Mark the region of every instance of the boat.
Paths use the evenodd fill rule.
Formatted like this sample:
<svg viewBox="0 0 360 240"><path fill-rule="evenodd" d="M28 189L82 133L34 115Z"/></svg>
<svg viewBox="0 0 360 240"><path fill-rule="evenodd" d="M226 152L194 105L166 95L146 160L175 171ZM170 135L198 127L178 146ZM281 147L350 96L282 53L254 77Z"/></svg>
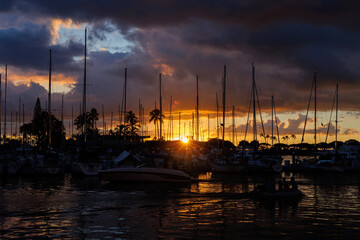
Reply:
<svg viewBox="0 0 360 240"><path fill-rule="evenodd" d="M71 168L72 172L76 174L79 174L87 176L95 176L99 174L99 170L101 170L102 166L101 162L74 162L73 164L72 162Z"/></svg>
<svg viewBox="0 0 360 240"><path fill-rule="evenodd" d="M252 172L262 172L279 173L281 172L283 168L281 164L283 158L274 156L269 156L263 155L265 156L257 156L254 158L249 159L247 163L247 171Z"/></svg>
<svg viewBox="0 0 360 240"><path fill-rule="evenodd" d="M217 173L240 173L245 171L246 170L245 166L238 164L231 163L231 164L226 161L222 160L217 160L214 164L212 161L208 161L209 164L211 168L212 172Z"/></svg>
<svg viewBox="0 0 360 240"><path fill-rule="evenodd" d="M140 182L189 182L191 179L190 175L189 175L183 171L174 169L161 168L149 167L121 167L117 168L113 168L105 170L100 170L99 172L100 176L107 180L114 181L119 181Z"/></svg>
<svg viewBox="0 0 360 240"><path fill-rule="evenodd" d="M33 157L32 156L28 156L21 158L20 163L20 167L21 173L26 174L30 174L30 175L34 174L39 175L56 175L63 174L64 172L64 165L62 161L62 160L57 153L52 151L49 151L44 154L38 154Z"/></svg>
<svg viewBox="0 0 360 240"><path fill-rule="evenodd" d="M254 197L263 199L274 200L294 200L302 198L304 195L300 190L288 191L281 191L269 192L263 191L255 190L250 193L252 193Z"/></svg>
<svg viewBox="0 0 360 240"><path fill-rule="evenodd" d="M242 146L242 149L238 149L238 154L246 163L246 169L248 172L252 172L256 173L260 172L279 173L282 171L282 157L272 154L266 154L258 150L259 144L257 137L257 131L256 108L256 98L259 106L260 106L257 91L255 79L255 67L252 63L252 90L251 97L252 95L252 100L249 106L249 117L250 115L251 104L253 108L252 110L253 116L252 122L253 128L253 137L252 146L248 147ZM273 96L272 99L272 111L275 108L274 103ZM266 137L264 126L262 135ZM262 122L261 111L260 114L261 124ZM273 129L272 131L272 137L273 135ZM246 132L245 134L245 140L246 138ZM271 117L273 118L273 113ZM273 126L273 119L272 123ZM247 132L247 126L246 129Z"/></svg>
<svg viewBox="0 0 360 240"><path fill-rule="evenodd" d="M145 182L186 182L190 181L191 177L185 172L181 170L166 168L160 166L162 165L156 165L155 160L158 158L152 159L141 159L140 157L133 155L126 151L123 151L119 156L112 161L112 167L107 169L101 170L99 172L100 176L107 180L114 181ZM150 160L153 163L149 163Z"/></svg>

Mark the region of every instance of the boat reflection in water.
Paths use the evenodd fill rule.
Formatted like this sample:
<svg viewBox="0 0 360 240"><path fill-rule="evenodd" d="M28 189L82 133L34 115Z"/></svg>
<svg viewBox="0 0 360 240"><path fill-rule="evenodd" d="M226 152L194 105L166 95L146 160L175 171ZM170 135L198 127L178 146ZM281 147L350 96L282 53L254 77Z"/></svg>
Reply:
<svg viewBox="0 0 360 240"><path fill-rule="evenodd" d="M0 179L0 205L1 213L0 220L1 238L6 239L13 238L22 239L51 238L74 239L95 238L102 239L107 238L140 239L146 238L153 239L157 238L170 239L180 238L185 239L267 239L280 236L286 239L357 239L360 235L360 218L358 211L360 204L359 192L360 180L357 175L295 175L299 189L306 195L299 201L271 201L254 199L249 194L255 186L264 182L267 177L259 175L231 175L227 174L225 179L208 173L197 176L195 181L181 187L165 187L173 184L165 183L128 183L114 184L110 187L93 180L98 177L87 178L73 177L69 174L55 178L41 177L13 177L4 182Z"/></svg>

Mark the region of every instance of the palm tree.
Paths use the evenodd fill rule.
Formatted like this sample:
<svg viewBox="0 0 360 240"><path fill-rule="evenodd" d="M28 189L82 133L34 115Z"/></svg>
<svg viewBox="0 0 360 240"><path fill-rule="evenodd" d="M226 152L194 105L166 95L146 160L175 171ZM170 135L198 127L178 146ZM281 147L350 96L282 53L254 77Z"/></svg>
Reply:
<svg viewBox="0 0 360 240"><path fill-rule="evenodd" d="M138 122L139 122L135 114L131 111L128 111L125 117L126 121L128 124L129 132L131 136L133 136L137 135L138 127L139 127Z"/></svg>
<svg viewBox="0 0 360 240"><path fill-rule="evenodd" d="M117 125L117 126L114 130L116 135L123 136L127 135L128 133L126 126L123 124L119 125Z"/></svg>
<svg viewBox="0 0 360 240"><path fill-rule="evenodd" d="M283 136L282 139L287 142L285 143L288 144L289 136L285 135L287 136Z"/></svg>
<svg viewBox="0 0 360 240"><path fill-rule="evenodd" d="M293 145L294 143L295 138L296 140L296 135L293 134L289 137L293 139Z"/></svg>
<svg viewBox="0 0 360 240"><path fill-rule="evenodd" d="M155 138L156 140L157 132L157 124L160 120L161 119L161 125L163 122L163 118L165 118L165 116L164 115L160 113L160 110L156 108L150 112L150 118L149 122L154 122L155 128ZM161 114L161 118L160 118L160 114Z"/></svg>
<svg viewBox="0 0 360 240"><path fill-rule="evenodd" d="M88 136L89 135L93 133L97 133L98 131L98 129L96 127L96 121L100 120L99 119L98 117L99 115L96 109L92 107L90 112L86 112L84 117L84 113L82 114L81 114L74 119L74 126L75 124L78 130L82 129L82 128L85 123L85 115L86 117L86 127L85 132Z"/></svg>

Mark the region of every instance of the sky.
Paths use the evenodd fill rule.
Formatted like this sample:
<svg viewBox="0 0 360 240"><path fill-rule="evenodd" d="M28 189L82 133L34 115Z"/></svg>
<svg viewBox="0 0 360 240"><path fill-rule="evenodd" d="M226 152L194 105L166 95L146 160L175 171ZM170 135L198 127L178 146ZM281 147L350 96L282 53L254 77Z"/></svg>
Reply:
<svg viewBox="0 0 360 240"><path fill-rule="evenodd" d="M235 106L235 119L236 141L243 140L245 131L252 85L251 64L255 65L255 77L266 134L271 134L271 96L274 96L280 137L295 135L297 139L289 139L288 143L300 141L307 109L314 71L317 70L317 123L320 142L324 140L330 122L328 142L334 140L335 126L335 112L331 112L336 84L339 84L339 139L343 141L350 138L358 139L360 135L359 115L360 71L358 65L360 56L359 1L324 1L260 1L254 0L242 1L224 0L174 1L68 0L56 1L34 0L1 0L0 5L0 72L2 76L2 88L4 93L5 64L8 64L7 117L9 121L11 112L15 120L20 97L25 106L26 121L30 120L36 98L40 98L44 109L46 105L48 87L49 49L52 48L53 66L52 85L53 97L52 112L59 118L61 113L61 94L64 94L64 107L65 125L69 135L71 116L78 114L82 97L84 58L84 29L88 28L87 87L87 106L96 107L101 115L104 104L106 124L109 129L112 112L114 117L113 128L118 122L118 107L121 102L124 82L124 68L128 68L127 109L132 110L138 115L139 99L144 107L147 122L148 114L159 102L159 72L162 76L163 111L169 120L170 96L173 100L174 134L178 136L178 112L182 113L180 136L192 134L192 116L196 102L196 75L199 75L199 88L201 135L203 140L216 136L216 92L221 103L223 67L227 67L226 109L228 110L226 123L227 139L232 140L232 107ZM314 103L310 107L305 141L314 142ZM154 125L147 123L143 130L150 136L154 137ZM165 121L165 133L169 135L169 123ZM251 140L251 134L247 132L247 140ZM97 124L102 129L102 121Z"/></svg>

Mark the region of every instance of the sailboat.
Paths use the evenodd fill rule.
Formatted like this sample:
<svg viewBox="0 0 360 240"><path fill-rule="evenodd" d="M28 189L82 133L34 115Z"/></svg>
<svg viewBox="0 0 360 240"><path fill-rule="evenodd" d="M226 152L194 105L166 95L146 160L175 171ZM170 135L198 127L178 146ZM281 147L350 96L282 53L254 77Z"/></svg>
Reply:
<svg viewBox="0 0 360 240"><path fill-rule="evenodd" d="M255 78L255 67L252 63L252 93L253 115L253 146L251 150L250 149L244 150L243 148L242 155L243 158L246 162L247 160L246 169L249 172L271 172L278 173L282 171L282 158L278 156L272 155L265 155L258 151L257 147L258 143L257 138L256 112L256 100L257 94ZM250 113L250 106L249 108L249 115Z"/></svg>
<svg viewBox="0 0 360 240"><path fill-rule="evenodd" d="M225 153L226 151L224 147L225 145L225 123L226 117L225 119L226 101L226 65L224 65L224 73L222 81L223 99L222 103L223 115L223 121L221 125L222 127L222 150L220 153L219 149L215 150L209 155L208 160L208 164L210 165L212 172L217 173L240 173L245 171L245 166L242 160L236 157L236 154L229 152Z"/></svg>
<svg viewBox="0 0 360 240"><path fill-rule="evenodd" d="M345 168L338 165L339 156L337 148L337 141L338 107L338 83L336 86L335 96L336 104L336 117L335 124L336 122L335 133L335 147L334 151L330 152L317 152L316 135L317 129L316 125L317 115L316 102L317 104L316 92L317 88L316 81L317 72L315 70L314 75L313 86L311 90L311 94L314 87L314 100L315 104L314 115L315 119L314 120L314 125L315 152L311 157L305 158L301 161L299 161L299 167L298 167L300 171L317 172L344 172ZM304 138L307 116L306 117L302 139L302 143ZM308 116L309 107L311 99L311 95L310 93L309 103L307 113ZM330 126L331 121L328 125Z"/></svg>
<svg viewBox="0 0 360 240"><path fill-rule="evenodd" d="M86 122L87 122L85 118L83 129L84 139L84 140L79 159L77 162L73 162L71 167L73 173L78 174L89 176L93 176L98 175L99 171L102 167L102 163L98 160L96 154L88 151L86 148L86 128L87 130ZM86 119L86 70L87 42L87 29L85 29L85 40L84 63L84 73L83 96L83 115Z"/></svg>

